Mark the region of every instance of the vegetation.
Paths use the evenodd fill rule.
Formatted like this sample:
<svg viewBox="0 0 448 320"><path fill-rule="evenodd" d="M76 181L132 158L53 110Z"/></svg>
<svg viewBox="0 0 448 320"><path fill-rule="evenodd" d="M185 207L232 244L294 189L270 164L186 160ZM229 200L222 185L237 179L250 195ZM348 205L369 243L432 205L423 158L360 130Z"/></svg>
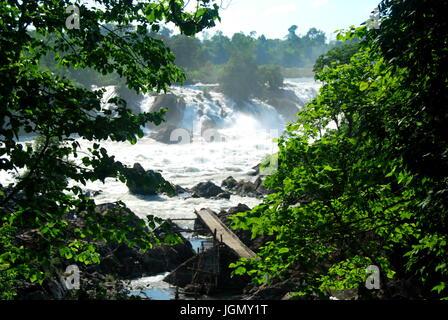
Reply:
<svg viewBox="0 0 448 320"><path fill-rule="evenodd" d="M275 240L267 243L260 251L258 260L243 259L234 265L236 274L249 274L258 284L273 278L282 279L296 273L301 280L295 296L300 298L329 297L329 289L340 290L358 287L361 298L407 298L448 299L448 258L447 153L447 92L448 78L447 21L444 14L448 9L448 2L425 0L385 0L380 3L381 25L379 29L353 28L337 37L341 40L360 40L360 44L353 44L333 50L318 60L316 79L322 81L323 86L319 94L299 115L298 121L289 125L287 132L279 141L279 167L276 173L268 177L266 185L277 190L250 212L234 215L233 227L251 230L253 235L266 234L275 236ZM381 290L370 291L365 288L366 268L371 265L379 266L381 275ZM411 283L412 289L406 287L405 282Z"/></svg>
<svg viewBox="0 0 448 320"><path fill-rule="evenodd" d="M101 215L95 211L95 204L78 185L68 184L69 180L81 184L91 181L115 178L125 182L128 177L135 177L136 171L117 161L100 145L100 140L127 141L133 144L143 135L142 127L148 122L161 123L164 112L134 114L126 106L126 102L118 97L108 101L115 106L109 109L101 109L102 90L90 91L75 83L43 68L39 61L52 61L48 67L68 68L72 75L82 68L92 70L92 75L99 73L106 77L114 73L123 78L128 88L140 92L166 90L171 83L184 81L185 76L175 64L175 57L160 40L151 37L151 33L159 31L161 22L172 22L179 27L181 33L190 36L208 27L214 26L218 7L207 0L198 1L197 12L189 13L183 10L184 2L179 0L157 2L96 1L104 6L103 10L78 4L80 12L80 28L66 29L66 10L71 1L0 1L0 31L1 37L0 76L2 83L0 92L0 170L27 171L16 184L0 188L0 298L15 297L17 285L22 280L42 283L44 279L58 274L57 266L71 263L99 263L99 256L96 246L97 241L125 243L145 250L158 241L153 234L131 228L122 215ZM82 211L87 222L82 227L68 232L67 215L80 214ZM17 142L22 131L41 136L37 147ZM21 245L21 239L29 231L37 234L32 248ZM80 137L95 143L81 155L79 142L73 137ZM162 222L151 215L147 223L153 228ZM82 158L82 167L67 159ZM117 29L109 29L111 23Z"/></svg>
<svg viewBox="0 0 448 320"><path fill-rule="evenodd" d="M339 34L337 43L327 43L323 33L312 27L304 36L297 36L297 26L291 26L285 39L268 39L262 35L237 33L231 39L219 32L200 41L193 36L218 20L218 6L209 0L199 0L195 13L184 12L184 0L140 1L97 1L106 7L101 9L79 4L81 20L80 29L66 29L68 0L52 1L0 1L0 79L0 170L17 173L17 183L0 187L0 299L13 299L21 282L40 283L61 273L60 267L74 263L91 264L100 262L98 242L123 243L143 251L158 243L173 243L177 239L170 233L163 240L129 223L130 216L120 214L125 205L119 202L113 212L102 215L80 185L113 177L123 182L137 181L152 190L172 192L173 186L158 175L146 175L117 161L100 144L107 139L135 144L143 135L142 127L149 122L160 125L166 110L154 113L140 113L127 103L141 93L166 91L172 83L184 83L188 74L194 81L219 82L222 92L240 102L255 97L261 97L282 87L284 75L291 71L304 72L314 63L315 78L323 84L318 96L307 105L278 141L279 153L273 157L279 169L266 178L265 186L274 191L252 210L234 215L232 227L252 231L252 236L269 235L273 239L260 248L257 259L242 259L232 265L235 274L248 274L258 285L273 279L301 278L293 296L304 299L328 298L332 290L357 289L362 299L398 298L448 299L448 138L447 107L448 69L447 2L434 0L382 0L379 6L381 21L379 30L363 26ZM109 100L110 108L103 108L100 101L105 90L92 90L92 85L103 85L118 84L119 96ZM379 266L382 290L370 291L365 286L368 268L372 265ZM82 215L86 223L74 228L68 224L69 217ZM160 25L167 22L173 22L181 30L178 36ZM149 215L147 225L153 229L163 223L161 219ZM39 136L33 144L20 142L24 134ZM81 150L78 137L93 142L89 150ZM32 246L24 246L24 238L33 239Z"/></svg>
<svg viewBox="0 0 448 320"><path fill-rule="evenodd" d="M175 64L182 69L187 76L187 83L201 82L206 83L220 83L223 90L237 100L245 100L252 96L260 96L263 91L262 87L269 88L270 84L266 85L266 72L270 73L270 77L272 81L277 77L275 87L282 83L280 72L285 77L313 76L312 68L313 64L318 57L329 49L341 45L341 41L333 41L328 44L324 33L314 28L310 29L304 36L297 35L297 27L292 25L284 39L268 39L263 35L256 37L255 31L248 35L237 33L230 38L219 31L211 37L205 32L203 40L183 34L173 35L173 31L164 27L158 32L150 32L151 37L164 43L172 52L175 56ZM57 74L69 78L79 85L89 88L93 85L102 86L119 83L123 88L124 82L117 73L110 73L105 76L91 69L62 68L54 63L54 53L49 53L41 58L40 66ZM122 36L127 29L110 24L104 25L105 31L111 32ZM236 67L241 78L233 75ZM242 93L233 91L234 87ZM254 81L258 83L253 85L249 83ZM248 94L243 90L248 89Z"/></svg>

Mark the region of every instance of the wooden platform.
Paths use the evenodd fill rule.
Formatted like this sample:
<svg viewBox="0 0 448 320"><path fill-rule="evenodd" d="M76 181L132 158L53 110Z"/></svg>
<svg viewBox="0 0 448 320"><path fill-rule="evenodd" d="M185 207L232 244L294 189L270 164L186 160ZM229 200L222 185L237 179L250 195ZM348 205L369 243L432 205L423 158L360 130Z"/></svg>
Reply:
<svg viewBox="0 0 448 320"><path fill-rule="evenodd" d="M195 211L198 217L202 222L210 231L212 234L216 234L216 238L224 244L231 249L240 257L249 258L253 258L256 256L254 252L243 243L241 241L225 224L221 222L217 215L210 209L201 209L199 212Z"/></svg>

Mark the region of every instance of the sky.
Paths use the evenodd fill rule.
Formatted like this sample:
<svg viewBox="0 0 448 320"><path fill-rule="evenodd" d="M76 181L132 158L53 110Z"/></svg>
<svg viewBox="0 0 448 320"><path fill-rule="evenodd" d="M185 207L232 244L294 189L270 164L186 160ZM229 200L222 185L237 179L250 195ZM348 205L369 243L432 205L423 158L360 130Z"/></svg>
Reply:
<svg viewBox="0 0 448 320"><path fill-rule="evenodd" d="M348 28L352 25L358 26L363 22L369 19L371 13L381 0L219 0L218 3L222 2L223 7L220 12L222 22L212 29L208 29L209 34L214 34L218 29L228 36L241 31L248 35L251 31L256 31L258 36L263 34L268 38L283 38L287 35L289 27L296 24L298 27L296 34L304 35L310 28L314 27L323 31L327 34L327 38L335 39L334 31L340 29Z"/></svg>

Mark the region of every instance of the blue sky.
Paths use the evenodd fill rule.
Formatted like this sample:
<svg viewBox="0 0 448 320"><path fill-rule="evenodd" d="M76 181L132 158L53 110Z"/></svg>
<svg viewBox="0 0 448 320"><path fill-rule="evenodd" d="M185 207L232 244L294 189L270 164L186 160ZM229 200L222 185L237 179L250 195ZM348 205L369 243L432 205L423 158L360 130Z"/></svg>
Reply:
<svg viewBox="0 0 448 320"><path fill-rule="evenodd" d="M283 38L287 33L288 28L292 25L298 25L297 34L305 34L309 28L314 27L324 31L328 37L335 38L333 32L338 29L348 28L351 24L358 26L369 18L370 14L381 0L222 0L224 8L220 14L223 21L216 27L207 31L212 34L217 30L222 30L226 35L230 36L237 32L241 31L247 34L252 31L256 31L258 35L264 34L267 38Z"/></svg>

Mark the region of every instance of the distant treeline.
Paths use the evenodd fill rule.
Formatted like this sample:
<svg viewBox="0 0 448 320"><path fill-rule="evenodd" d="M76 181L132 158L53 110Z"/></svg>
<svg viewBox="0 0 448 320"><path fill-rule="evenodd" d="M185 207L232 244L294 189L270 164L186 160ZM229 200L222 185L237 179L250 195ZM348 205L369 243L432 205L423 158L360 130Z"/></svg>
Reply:
<svg viewBox="0 0 448 320"><path fill-rule="evenodd" d="M176 56L176 61L178 65L188 70L194 70L203 67L205 63L216 65L222 65L227 63L232 55L238 52L245 52L253 54L257 65L277 65L286 68L295 68L312 67L316 59L321 55L336 45L337 42L327 43L325 33L312 27L303 37L296 34L298 27L294 25L289 28L287 33L283 39L268 39L263 35L256 37L256 32L252 32L248 35L241 33L236 33L230 38L219 31L212 36L206 35L202 41L196 38L187 37L182 35L172 35L171 31L166 29L161 32L158 36L172 49Z"/></svg>
<svg viewBox="0 0 448 320"><path fill-rule="evenodd" d="M284 77L312 76L312 68L318 58L332 48L340 46L342 42L334 41L327 42L324 32L311 27L303 36L297 34L298 27L294 25L286 31L284 39L268 39L264 35L256 36L256 32L252 32L248 35L241 32L227 38L220 30L213 35L204 34L203 39L177 34L167 28L162 28L156 32L149 31L153 38L166 44L175 56L175 64L183 70L186 75L186 83L200 82L207 83L220 83L223 91L238 100L245 100L251 96L260 96L264 88L274 88L282 85ZM93 84L101 86L115 84L124 87L124 83L117 74L111 74L104 76L96 72L83 69L61 68L55 65L54 56L48 56L41 60L41 65L88 88ZM104 25L104 32L112 32L120 36L124 36L135 27L118 27L111 25Z"/></svg>

